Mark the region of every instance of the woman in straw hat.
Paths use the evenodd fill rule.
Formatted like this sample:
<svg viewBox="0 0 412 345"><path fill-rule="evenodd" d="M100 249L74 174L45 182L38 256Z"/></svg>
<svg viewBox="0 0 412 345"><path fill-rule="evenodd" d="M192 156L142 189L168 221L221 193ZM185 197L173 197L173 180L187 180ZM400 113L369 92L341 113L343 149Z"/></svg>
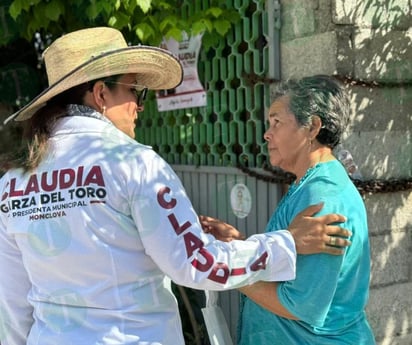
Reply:
<svg viewBox="0 0 412 345"><path fill-rule="evenodd" d="M150 148L140 144L134 140L135 119L142 108L147 89L159 90L175 88L182 81L182 68L178 60L165 50L144 46L128 46L120 32L110 28L99 27L77 31L58 38L43 54L50 86L28 104L6 120L20 121L25 127L23 148L0 163L5 173L0 181L0 270L2 278L0 285L0 338L2 345L48 344L184 344L177 305L166 276L180 284L194 288L220 290L238 287L259 280L286 280L294 278L295 251L341 253L339 249L325 245L329 237L326 233L347 235L344 229L326 224L344 219L339 215L331 215L318 218L299 216L289 231L257 235L244 241L221 242L204 232L180 181L169 165ZM236 229L230 229L228 235L238 236ZM338 244L345 246L349 243L341 237ZM320 208L314 206L309 215ZM306 242L312 235L316 240Z"/></svg>

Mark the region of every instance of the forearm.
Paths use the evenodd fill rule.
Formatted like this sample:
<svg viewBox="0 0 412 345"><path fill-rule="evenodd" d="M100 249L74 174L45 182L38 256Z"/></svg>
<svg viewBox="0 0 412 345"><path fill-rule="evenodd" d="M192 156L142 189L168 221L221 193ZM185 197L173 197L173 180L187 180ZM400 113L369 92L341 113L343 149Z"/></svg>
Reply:
<svg viewBox="0 0 412 345"><path fill-rule="evenodd" d="M285 318L296 320L298 319L285 308L283 306L280 302L277 293L277 289L278 283L272 282L266 282L260 281L250 285L246 286L238 289L240 292L244 294L253 301L262 307L275 314Z"/></svg>

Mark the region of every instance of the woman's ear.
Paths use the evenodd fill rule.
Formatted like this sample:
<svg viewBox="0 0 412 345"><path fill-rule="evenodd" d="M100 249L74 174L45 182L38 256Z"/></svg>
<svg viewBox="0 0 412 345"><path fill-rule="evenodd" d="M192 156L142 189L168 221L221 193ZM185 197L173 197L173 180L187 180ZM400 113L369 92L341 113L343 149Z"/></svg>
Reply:
<svg viewBox="0 0 412 345"><path fill-rule="evenodd" d="M86 93L83 100L84 104L98 111L102 112L104 108L105 104L105 97L106 89L105 85L103 81L99 81L94 84L92 89L87 92Z"/></svg>
<svg viewBox="0 0 412 345"><path fill-rule="evenodd" d="M319 116L317 115L313 115L311 119L312 122L310 126L310 132L314 139L318 134L319 132L322 127L322 122Z"/></svg>
<svg viewBox="0 0 412 345"><path fill-rule="evenodd" d="M94 102L101 108L105 105L105 97L106 87L103 81L97 81L94 85L92 90Z"/></svg>

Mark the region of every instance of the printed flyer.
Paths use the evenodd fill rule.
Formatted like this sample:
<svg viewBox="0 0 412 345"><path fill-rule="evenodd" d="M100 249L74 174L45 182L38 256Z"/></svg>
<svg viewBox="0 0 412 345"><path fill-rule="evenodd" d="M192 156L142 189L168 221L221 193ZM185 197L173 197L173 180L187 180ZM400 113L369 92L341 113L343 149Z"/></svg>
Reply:
<svg viewBox="0 0 412 345"><path fill-rule="evenodd" d="M202 37L201 34L192 37L188 37L184 32L184 39L180 42L173 39L165 40L162 45L162 47L170 51L178 57L182 64L184 73L182 83L174 89L168 90L164 90L157 92L157 103L159 111L165 111L186 108L205 106L207 101L206 97L206 93L199 79L198 75L197 66Z"/></svg>

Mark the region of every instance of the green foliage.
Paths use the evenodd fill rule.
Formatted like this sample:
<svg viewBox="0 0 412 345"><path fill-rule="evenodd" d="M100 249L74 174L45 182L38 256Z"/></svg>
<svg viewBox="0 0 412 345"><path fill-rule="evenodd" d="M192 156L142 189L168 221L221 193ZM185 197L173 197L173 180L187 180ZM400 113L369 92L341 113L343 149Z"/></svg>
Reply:
<svg viewBox="0 0 412 345"><path fill-rule="evenodd" d="M12 0L9 9L9 14L17 25L11 28L15 35L3 39L0 44L8 44L15 36L20 36L25 39L31 41L36 32L48 33L55 37L65 32L69 32L83 27L98 26L110 26L121 30L133 44L141 43L159 46L163 38L174 38L178 40L182 39L182 31L195 35L204 32L204 48L207 49L214 44L216 35L220 37L225 36L233 24L240 19L237 12L228 8L218 0L212 1L209 8L196 10L195 13L183 14L188 7L187 0L87 0L72 2L61 0Z"/></svg>
<svg viewBox="0 0 412 345"><path fill-rule="evenodd" d="M160 46L163 39L173 38L179 41L183 38L183 31L192 36L203 32L202 45L203 49L207 50L214 46L230 29L240 18L238 13L232 9L226 7L221 0L210 0L207 8L201 8L201 4L208 1L194 2L190 0L80 0L76 1L58 0L0 0L0 81L4 89L12 91L0 95L0 102L17 108L23 105L46 86L46 79L39 63L42 51L55 39L65 33L83 28L95 26L109 26L120 30L130 44L146 44L156 46ZM39 76L15 81L9 76L16 66L11 63L27 64L27 71L35 70Z"/></svg>
<svg viewBox="0 0 412 345"><path fill-rule="evenodd" d="M18 106L25 105L30 99L34 98L39 87L36 70L23 63L11 63L1 69L1 79L0 88L1 102L5 104L14 104Z"/></svg>

